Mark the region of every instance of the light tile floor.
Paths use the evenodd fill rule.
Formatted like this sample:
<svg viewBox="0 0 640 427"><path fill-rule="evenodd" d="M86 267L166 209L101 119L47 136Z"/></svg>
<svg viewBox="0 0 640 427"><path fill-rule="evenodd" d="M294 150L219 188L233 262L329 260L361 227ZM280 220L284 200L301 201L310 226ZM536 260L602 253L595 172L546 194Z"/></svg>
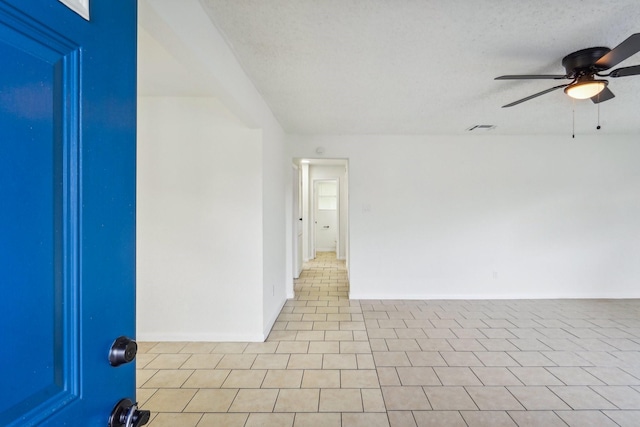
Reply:
<svg viewBox="0 0 640 427"><path fill-rule="evenodd" d="M320 253L317 259L308 264L295 286L296 299L287 301L266 343L141 343L137 363L138 398L143 408L153 411L151 427L273 426L284 427L321 427L522 426L640 426L640 300L563 300L349 301L345 266L331 253Z"/></svg>

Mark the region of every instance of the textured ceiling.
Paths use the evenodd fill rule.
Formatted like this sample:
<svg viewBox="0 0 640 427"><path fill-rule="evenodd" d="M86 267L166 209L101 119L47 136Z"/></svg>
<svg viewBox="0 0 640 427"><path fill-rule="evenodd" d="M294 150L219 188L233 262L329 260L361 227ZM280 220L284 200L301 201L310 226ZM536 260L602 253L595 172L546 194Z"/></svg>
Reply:
<svg viewBox="0 0 640 427"><path fill-rule="evenodd" d="M564 74L561 59L573 51L594 46L614 47L633 33L640 32L640 7L637 0L560 2L553 0L514 1L501 0L200 0L212 22L222 33L245 71L287 132L306 134L463 134L471 126L481 124L497 125L491 132L498 134L571 134L574 108L576 133L640 133L640 76L612 79L609 86L617 97L600 105L601 131L596 131L598 108L588 100L573 102L560 90L511 108L500 108L505 104L559 84L555 81L493 81L494 77L505 74ZM623 66L640 64L640 53L618 65Z"/></svg>

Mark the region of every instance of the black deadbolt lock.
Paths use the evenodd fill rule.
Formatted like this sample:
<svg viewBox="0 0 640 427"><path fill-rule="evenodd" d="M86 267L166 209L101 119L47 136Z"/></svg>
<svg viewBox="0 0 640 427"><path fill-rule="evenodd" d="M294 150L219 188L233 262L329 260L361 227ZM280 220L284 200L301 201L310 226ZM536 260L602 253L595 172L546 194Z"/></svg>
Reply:
<svg viewBox="0 0 640 427"><path fill-rule="evenodd" d="M113 409L109 419L108 427L139 427L147 424L150 418L150 411L146 410L138 410L137 403L133 403L130 399L121 399Z"/></svg>
<svg viewBox="0 0 640 427"><path fill-rule="evenodd" d="M112 366L116 367L131 362L135 359L137 352L137 343L133 340L125 336L121 336L115 340L111 347L109 354L109 361Z"/></svg>

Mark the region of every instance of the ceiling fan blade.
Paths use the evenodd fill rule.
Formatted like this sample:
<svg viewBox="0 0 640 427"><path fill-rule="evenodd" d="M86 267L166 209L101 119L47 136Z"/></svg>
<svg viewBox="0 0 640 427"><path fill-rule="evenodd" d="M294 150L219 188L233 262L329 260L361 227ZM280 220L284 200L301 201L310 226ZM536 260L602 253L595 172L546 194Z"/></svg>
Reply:
<svg viewBox="0 0 640 427"><path fill-rule="evenodd" d="M565 75L506 75L500 76L495 78L495 80L518 80L539 79L563 79L568 77Z"/></svg>
<svg viewBox="0 0 640 427"><path fill-rule="evenodd" d="M635 75L639 75L640 73L640 65L636 65L638 66L623 67L612 71L609 75L611 77L621 77Z"/></svg>
<svg viewBox="0 0 640 427"><path fill-rule="evenodd" d="M609 52L596 61L595 65L604 69L608 69L614 66L640 51L640 33L635 33L629 37Z"/></svg>
<svg viewBox="0 0 640 427"><path fill-rule="evenodd" d="M545 94L564 87L569 86L569 84L562 84L564 85L559 85L545 90L529 96L525 98L519 100L503 106L501 107L504 108L511 107L532 99Z"/></svg>
<svg viewBox="0 0 640 427"><path fill-rule="evenodd" d="M596 104L609 100L615 97L615 96L611 90L605 87L605 89L595 96L591 98L592 102Z"/></svg>

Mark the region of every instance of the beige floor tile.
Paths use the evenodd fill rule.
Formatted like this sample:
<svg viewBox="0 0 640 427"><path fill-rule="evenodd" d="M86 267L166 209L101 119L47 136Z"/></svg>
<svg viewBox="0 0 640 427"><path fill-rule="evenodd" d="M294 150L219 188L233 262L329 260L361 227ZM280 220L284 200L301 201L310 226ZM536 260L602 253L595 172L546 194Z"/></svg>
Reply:
<svg viewBox="0 0 640 427"><path fill-rule="evenodd" d="M477 410L478 408L467 392L464 387L455 386L453 387L423 387L425 393L434 411L457 410Z"/></svg>
<svg viewBox="0 0 640 427"><path fill-rule="evenodd" d="M240 389L228 412L272 412L274 407L279 390L275 389Z"/></svg>
<svg viewBox="0 0 640 427"><path fill-rule="evenodd" d="M158 389L137 389L136 392L136 401L138 402L138 406L143 406L147 401L157 390Z"/></svg>
<svg viewBox="0 0 640 427"><path fill-rule="evenodd" d="M180 353L188 353L192 354L199 353L211 353L218 344L214 342L190 342L185 344L185 345L180 351Z"/></svg>
<svg viewBox="0 0 640 427"><path fill-rule="evenodd" d="M289 360L289 354L258 354L251 367L251 369L284 369L287 367Z"/></svg>
<svg viewBox="0 0 640 427"><path fill-rule="evenodd" d="M342 416L342 427L389 427L389 423L388 418L386 414L366 413L343 413Z"/></svg>
<svg viewBox="0 0 640 427"><path fill-rule="evenodd" d="M296 331L292 331L278 330L272 329L268 336L267 341L272 342L287 341L291 341L296 339L297 333Z"/></svg>
<svg viewBox="0 0 640 427"><path fill-rule="evenodd" d="M313 330L320 331L337 331L341 329L340 326L340 322L319 321L315 321L314 323L313 321Z"/></svg>
<svg viewBox="0 0 640 427"><path fill-rule="evenodd" d="M553 393L546 387L507 387L511 394L529 411L538 410L568 410L572 409L564 403L557 395Z"/></svg>
<svg viewBox="0 0 640 427"><path fill-rule="evenodd" d="M509 411L509 414L519 427L567 427L566 423L552 411Z"/></svg>
<svg viewBox="0 0 640 427"><path fill-rule="evenodd" d="M177 426L186 427L196 427L201 418L202 418L203 414L179 413L159 413L153 420L149 425L149 427L173 427Z"/></svg>
<svg viewBox="0 0 640 427"><path fill-rule="evenodd" d="M508 368L524 385L531 386L541 386L564 385L560 380L545 369L541 367L510 367Z"/></svg>
<svg viewBox="0 0 640 427"><path fill-rule="evenodd" d="M357 354L356 357L358 369L374 369L376 368L375 363L373 357L373 355L369 354Z"/></svg>
<svg viewBox="0 0 640 427"><path fill-rule="evenodd" d="M201 389L197 391L184 410L184 412L226 412L229 408L237 395L238 391L237 389Z"/></svg>
<svg viewBox="0 0 640 427"><path fill-rule="evenodd" d="M230 343L219 343L212 351L212 353L220 353L224 354L243 353L247 347L249 343L237 343L234 342Z"/></svg>
<svg viewBox="0 0 640 427"><path fill-rule="evenodd" d="M138 352L138 353L135 360L136 365L136 369L142 369L146 367L146 365L156 358L159 355L156 353L142 353Z"/></svg>
<svg viewBox="0 0 640 427"><path fill-rule="evenodd" d="M390 367L380 367L376 369L378 374L378 378L381 385L392 386L400 386L401 384L396 368Z"/></svg>
<svg viewBox="0 0 640 427"><path fill-rule="evenodd" d="M217 369L250 369L257 357L257 354L225 354L217 364ZM203 358L198 358L198 360L194 361L193 365L204 365L198 368L210 368L208 361ZM194 358L200 356L194 354ZM214 357L219 355L210 355ZM192 366L192 364L187 365Z"/></svg>
<svg viewBox="0 0 640 427"><path fill-rule="evenodd" d="M364 388L360 390L362 395L363 407L364 412L386 412L386 409L381 391L379 388Z"/></svg>
<svg viewBox="0 0 640 427"><path fill-rule="evenodd" d="M341 370L341 387L346 388L380 388L376 370Z"/></svg>
<svg viewBox="0 0 640 427"><path fill-rule="evenodd" d="M593 386L591 389L608 400L608 401L612 403L618 408L624 410L640 410L640 393L630 387L624 386Z"/></svg>
<svg viewBox="0 0 640 427"><path fill-rule="evenodd" d="M637 427L638 423L638 411L627 411L621 410L619 411L603 411L603 413L611 419L621 427Z"/></svg>
<svg viewBox="0 0 640 427"><path fill-rule="evenodd" d="M513 386L522 385L522 382L510 371L505 367L473 367L472 370L484 385L489 386Z"/></svg>
<svg viewBox="0 0 640 427"><path fill-rule="evenodd" d="M266 370L232 370L223 383L222 388L260 388L267 372Z"/></svg>
<svg viewBox="0 0 640 427"><path fill-rule="evenodd" d="M160 354L145 366L146 369L177 369L181 367L187 360L190 356L187 354ZM188 366L184 368L189 368Z"/></svg>
<svg viewBox="0 0 640 427"><path fill-rule="evenodd" d="M277 346L278 348L278 343L270 342L259 342L257 343L249 343L246 347L243 352L245 354L268 354L275 353Z"/></svg>
<svg viewBox="0 0 640 427"><path fill-rule="evenodd" d="M138 355L147 353L151 352L149 351L159 343L156 342L147 342L139 341L137 342L138 348Z"/></svg>
<svg viewBox="0 0 640 427"><path fill-rule="evenodd" d="M470 368L466 367L435 367L434 370L442 384L446 386L479 386L483 385Z"/></svg>
<svg viewBox="0 0 640 427"><path fill-rule="evenodd" d="M561 367L547 367L546 370L559 379L566 385L605 385L602 381L592 375L584 369L580 367L573 367L563 366Z"/></svg>
<svg viewBox="0 0 640 427"><path fill-rule="evenodd" d="M186 346L187 342L159 342L149 348L147 348L146 353L164 353L173 354L178 353Z"/></svg>
<svg viewBox="0 0 640 427"><path fill-rule="evenodd" d="M359 389L322 389L320 392L320 399L319 412L362 412L363 410L362 397Z"/></svg>
<svg viewBox="0 0 640 427"><path fill-rule="evenodd" d="M244 427L249 414L232 413L234 414L222 413L205 413L202 417L201 421L198 423L197 427ZM178 427L178 425L173 426Z"/></svg>
<svg viewBox="0 0 640 427"><path fill-rule="evenodd" d="M448 366L446 362L442 357L439 352L427 352L422 351L418 352L405 352L412 366L427 366L431 367L436 366Z"/></svg>
<svg viewBox="0 0 640 427"><path fill-rule="evenodd" d="M344 341L339 343L340 353L350 353L367 354L371 354L371 349L370 345L368 341Z"/></svg>
<svg viewBox="0 0 640 427"><path fill-rule="evenodd" d="M339 323L339 329L343 331L364 331L366 330L365 323L363 322L349 321L351 322L342 321L340 322Z"/></svg>
<svg viewBox="0 0 640 427"><path fill-rule="evenodd" d="M373 355L376 366L380 367L389 366L412 366L405 352L375 352L374 350Z"/></svg>
<svg viewBox="0 0 640 427"><path fill-rule="evenodd" d="M192 370L182 370L172 369L170 370L160 370L147 381L143 385L144 388L180 388L194 371Z"/></svg>
<svg viewBox="0 0 640 427"><path fill-rule="evenodd" d="M505 352L488 351L486 352L474 352L475 356L481 361L484 366L491 367L499 367L516 366L520 365L510 356Z"/></svg>
<svg viewBox="0 0 640 427"><path fill-rule="evenodd" d="M418 427L468 427L465 421L462 417L459 412L451 411L437 411L414 411L413 414ZM403 427L400 423L397 427ZM393 423L391 427L395 427Z"/></svg>
<svg viewBox="0 0 640 427"><path fill-rule="evenodd" d="M155 412L181 412L193 397L196 393L197 390L193 389L158 389L146 402L143 408Z"/></svg>
<svg viewBox="0 0 640 427"><path fill-rule="evenodd" d="M284 341L280 342L276 351L278 353L287 353L285 354L299 353L306 354L308 350L309 345L309 341Z"/></svg>
<svg viewBox="0 0 640 427"><path fill-rule="evenodd" d="M295 370L292 369L288 370L270 370L268 371L262 384L262 388L275 388L279 389L284 388L300 388L303 374L303 370Z"/></svg>
<svg viewBox="0 0 640 427"><path fill-rule="evenodd" d="M505 387L466 387L467 391L476 404L480 409L486 411L499 410L524 410L524 408Z"/></svg>
<svg viewBox="0 0 640 427"><path fill-rule="evenodd" d="M476 366L483 366L482 362L477 358L473 352L467 351L459 351L455 352L440 352L440 354L447 364L449 366L471 367Z"/></svg>
<svg viewBox="0 0 640 427"><path fill-rule="evenodd" d="M460 413L469 427L518 427L508 414L507 412L501 411L464 411Z"/></svg>
<svg viewBox="0 0 640 427"><path fill-rule="evenodd" d="M558 411L555 413L571 427L612 427L617 426L617 424L600 411Z"/></svg>
<svg viewBox="0 0 640 427"><path fill-rule="evenodd" d="M389 411L387 413L390 425L390 427L417 427L412 411ZM420 424L423 425L428 425L426 424Z"/></svg>
<svg viewBox="0 0 640 427"><path fill-rule="evenodd" d="M382 391L386 408L389 410L429 410L431 407L423 390L421 387L382 387Z"/></svg>
<svg viewBox="0 0 640 427"><path fill-rule="evenodd" d="M189 356L182 366L182 369L213 369L217 367L220 362L225 356L222 354L194 354ZM219 366L219 368L224 369L224 366ZM232 355L228 357L236 356Z"/></svg>
<svg viewBox="0 0 640 427"><path fill-rule="evenodd" d="M340 370L305 370L302 380L302 388L340 388L341 386Z"/></svg>
<svg viewBox="0 0 640 427"><path fill-rule="evenodd" d="M321 341L315 342L311 341L309 345L308 353L311 354L328 353L332 353L336 354L340 352L340 342L336 341Z"/></svg>
<svg viewBox="0 0 640 427"><path fill-rule="evenodd" d="M224 382L231 371L229 370L197 369L193 373L182 386L182 388L219 388Z"/></svg>
<svg viewBox="0 0 640 427"><path fill-rule="evenodd" d="M616 367L587 367L583 369L608 385L612 386L617 385L640 385L640 379L633 376ZM640 366L640 357L637 362L636 366Z"/></svg>
<svg viewBox="0 0 640 427"><path fill-rule="evenodd" d="M419 385L417 386L440 385L441 383L433 368L427 367L398 367L396 370L401 382L402 386L412 386Z"/></svg>
<svg viewBox="0 0 640 427"><path fill-rule="evenodd" d="M263 413L253 413L249 415L245 427L292 427L294 420L294 414L280 413L265 414Z"/></svg>
<svg viewBox="0 0 640 427"><path fill-rule="evenodd" d="M286 330L293 331L309 331L313 329L314 322L305 322L301 321L297 322L295 321L291 321L286 323Z"/></svg>
<svg viewBox="0 0 640 427"><path fill-rule="evenodd" d="M274 410L274 412L318 412L319 404L319 399L320 389L283 389L279 391Z"/></svg>
<svg viewBox="0 0 640 427"><path fill-rule="evenodd" d="M328 341L354 341L354 335L352 331L326 331L325 334L325 339Z"/></svg>
<svg viewBox="0 0 640 427"><path fill-rule="evenodd" d="M341 414L339 413L295 413L294 427L342 427Z"/></svg>
<svg viewBox="0 0 640 427"><path fill-rule="evenodd" d="M322 369L323 354L291 354L287 368L288 369Z"/></svg>
<svg viewBox="0 0 640 427"><path fill-rule="evenodd" d="M296 336L296 340L299 341L321 341L323 342L325 338L325 332L323 331L298 331Z"/></svg>
<svg viewBox="0 0 640 427"><path fill-rule="evenodd" d="M421 350L416 340L414 339L386 339L386 344L389 351L419 351Z"/></svg>
<svg viewBox="0 0 640 427"><path fill-rule="evenodd" d="M357 363L355 354L325 354L323 358L323 369L357 369Z"/></svg>
<svg viewBox="0 0 640 427"><path fill-rule="evenodd" d="M144 384L152 377L158 372L158 370L146 369L137 369L136 372L136 384L138 388L143 387Z"/></svg>

